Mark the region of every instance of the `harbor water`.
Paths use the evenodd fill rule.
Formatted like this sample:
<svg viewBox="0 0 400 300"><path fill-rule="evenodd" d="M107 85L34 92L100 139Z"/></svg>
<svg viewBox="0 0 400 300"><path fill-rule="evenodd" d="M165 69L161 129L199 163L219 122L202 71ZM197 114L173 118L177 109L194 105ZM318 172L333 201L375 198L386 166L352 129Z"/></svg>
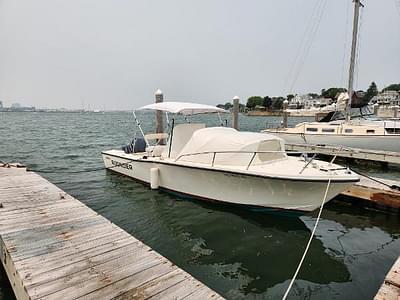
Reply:
<svg viewBox="0 0 400 300"><path fill-rule="evenodd" d="M0 160L7 162L19 162L24 164L147 244L201 281L228 299L278 299L282 297L297 266L316 220L316 212L297 217L279 215L181 198L159 191L152 191L147 187L130 179L105 170L82 172L102 167L101 151L121 147L134 137L134 121L130 112L101 113L0 113ZM400 220L398 216L332 200L324 209L320 223L306 259L291 292L289 299L372 299L379 288L387 272L400 253ZM240 117L241 130L258 131L268 126L279 124L281 118L273 117ZM13 299L13 293L4 275L0 273L0 299ZM365 167L362 171L391 178L400 178L399 170L382 171L378 168ZM154 119L152 114L143 114L143 127L151 130ZM199 117L209 125L219 125L216 115ZM292 124L303 120L299 118L292 118L288 120Z"/></svg>

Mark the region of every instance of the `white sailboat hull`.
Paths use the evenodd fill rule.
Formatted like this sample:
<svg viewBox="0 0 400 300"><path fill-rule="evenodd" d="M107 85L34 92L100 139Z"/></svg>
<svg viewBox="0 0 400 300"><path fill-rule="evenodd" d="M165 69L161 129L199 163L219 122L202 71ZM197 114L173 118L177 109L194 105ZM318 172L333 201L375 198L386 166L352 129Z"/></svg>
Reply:
<svg viewBox="0 0 400 300"><path fill-rule="evenodd" d="M304 144L327 145L343 146L344 147L385 151L396 152L400 152L400 136L396 135L370 136L366 135L362 136L342 135L337 134L333 135L323 134L301 134L295 133L275 132L269 131L269 133L273 134L285 140L286 143L291 144Z"/></svg>
<svg viewBox="0 0 400 300"><path fill-rule="evenodd" d="M226 203L269 208L302 211L312 211L320 206L327 186L327 181L317 180L310 181L304 180L294 180L243 174L227 171L216 170L211 168L201 168L154 160L150 158L146 159L128 159L120 155L115 155L116 151L103 152L103 158L106 168L148 184L151 180L151 168L158 168L158 184L161 189L175 192L199 199L218 201ZM354 182L345 181L341 182L332 182L328 194L326 201L328 201L353 184Z"/></svg>

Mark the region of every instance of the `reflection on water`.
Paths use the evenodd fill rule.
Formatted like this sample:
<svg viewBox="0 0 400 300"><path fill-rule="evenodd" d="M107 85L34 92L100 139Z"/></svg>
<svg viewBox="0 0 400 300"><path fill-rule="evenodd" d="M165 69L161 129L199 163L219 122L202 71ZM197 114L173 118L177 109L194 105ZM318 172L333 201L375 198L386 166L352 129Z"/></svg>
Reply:
<svg viewBox="0 0 400 300"><path fill-rule="evenodd" d="M188 201L160 191L154 191L130 179L111 172L100 171L86 174L47 173L43 175L112 221L149 245L226 297L232 299L274 299L282 296L296 268L315 222L316 212L300 217L287 217L198 201ZM400 224L398 216L390 215L333 202L327 205L306 259L291 293L292 299L368 299L373 297L388 270L400 252L399 232ZM0 114L0 136L3 142L0 147L0 159L7 161L21 161L32 168L59 171L75 171L102 166L100 154L102 150L118 147L127 142L133 136L131 115L126 113L97 115L61 114ZM257 130L264 128L265 118L242 118L242 128ZM8 298L10 292L4 292L5 285L0 283L0 297ZM279 118L268 118L270 123L279 122ZM152 118L144 122L145 126L150 126Z"/></svg>

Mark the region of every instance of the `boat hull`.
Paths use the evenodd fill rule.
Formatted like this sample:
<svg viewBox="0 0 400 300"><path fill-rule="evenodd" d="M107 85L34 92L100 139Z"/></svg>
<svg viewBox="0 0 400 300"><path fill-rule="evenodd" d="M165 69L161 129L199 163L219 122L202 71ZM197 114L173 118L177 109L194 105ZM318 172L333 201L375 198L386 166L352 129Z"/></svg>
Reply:
<svg viewBox="0 0 400 300"><path fill-rule="evenodd" d="M142 182L149 184L151 180L150 169L158 168L158 180L159 188L200 199L218 201L226 203L277 209L291 210L308 212L314 210L320 206L327 186L327 181L313 181L284 179L242 174L233 172L187 166L148 159L129 159L103 152L103 158L106 168L133 178ZM328 201L353 184L353 182L332 182L328 194L326 201Z"/></svg>
<svg viewBox="0 0 400 300"><path fill-rule="evenodd" d="M398 152L400 151L400 136L396 135L390 136L391 135L379 136L371 136L333 135L303 134L293 133L275 132L269 131L268 133L273 134L285 140L286 143L291 144L303 144L326 145L342 146L344 147L364 149L383 151Z"/></svg>

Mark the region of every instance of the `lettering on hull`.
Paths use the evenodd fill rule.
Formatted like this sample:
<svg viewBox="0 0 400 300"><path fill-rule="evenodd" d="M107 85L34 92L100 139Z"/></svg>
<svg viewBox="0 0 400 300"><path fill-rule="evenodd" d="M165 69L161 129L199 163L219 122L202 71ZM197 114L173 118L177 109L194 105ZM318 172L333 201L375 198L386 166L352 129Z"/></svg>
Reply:
<svg viewBox="0 0 400 300"><path fill-rule="evenodd" d="M117 161L111 160L112 165L116 167L120 167L123 168L130 170L134 169L133 168L131 164L127 163L122 163Z"/></svg>

